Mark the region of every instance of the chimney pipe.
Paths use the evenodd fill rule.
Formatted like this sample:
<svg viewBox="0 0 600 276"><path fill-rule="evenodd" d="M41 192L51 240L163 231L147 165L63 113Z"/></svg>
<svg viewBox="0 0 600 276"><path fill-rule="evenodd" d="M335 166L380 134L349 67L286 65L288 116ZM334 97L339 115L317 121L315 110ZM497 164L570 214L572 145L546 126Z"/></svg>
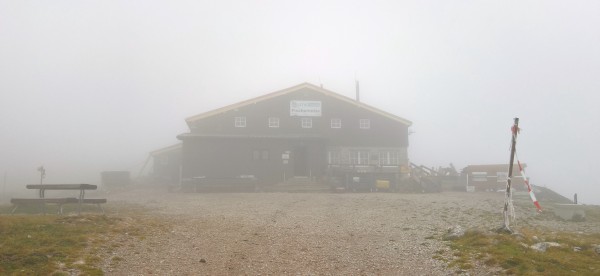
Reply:
<svg viewBox="0 0 600 276"><path fill-rule="evenodd" d="M356 101L360 102L360 96L359 85L359 81L357 80L355 81L356 87Z"/></svg>

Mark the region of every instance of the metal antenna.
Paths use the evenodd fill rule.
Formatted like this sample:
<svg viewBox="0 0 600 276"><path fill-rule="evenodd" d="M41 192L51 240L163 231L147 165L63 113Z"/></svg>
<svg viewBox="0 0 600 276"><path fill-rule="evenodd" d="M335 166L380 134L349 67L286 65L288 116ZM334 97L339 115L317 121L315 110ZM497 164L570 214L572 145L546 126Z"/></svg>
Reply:
<svg viewBox="0 0 600 276"><path fill-rule="evenodd" d="M356 101L360 102L360 94L359 83L358 78L357 80L355 76L355 80L356 94Z"/></svg>

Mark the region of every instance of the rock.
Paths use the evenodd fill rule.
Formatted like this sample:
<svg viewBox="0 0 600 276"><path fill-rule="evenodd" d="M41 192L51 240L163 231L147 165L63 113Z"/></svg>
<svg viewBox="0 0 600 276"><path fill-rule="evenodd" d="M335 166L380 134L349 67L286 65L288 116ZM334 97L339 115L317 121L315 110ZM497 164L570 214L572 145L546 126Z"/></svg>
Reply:
<svg viewBox="0 0 600 276"><path fill-rule="evenodd" d="M539 242L541 243L537 243L529 247L532 249L541 252L545 252L547 248L547 246L545 242Z"/></svg>
<svg viewBox="0 0 600 276"><path fill-rule="evenodd" d="M560 244L559 244L555 242L539 242L529 247L535 250L540 252L544 252L550 247L560 247Z"/></svg>
<svg viewBox="0 0 600 276"><path fill-rule="evenodd" d="M582 248L580 247L574 247L573 250L574 252L578 252L582 251Z"/></svg>
<svg viewBox="0 0 600 276"><path fill-rule="evenodd" d="M202 258L202 260L201 258L199 262L202 263L206 263L206 260Z"/></svg>
<svg viewBox="0 0 600 276"><path fill-rule="evenodd" d="M600 254L600 245L594 245L594 251L598 254Z"/></svg>
<svg viewBox="0 0 600 276"><path fill-rule="evenodd" d="M453 240L461 237L464 236L465 232L465 231L460 225L456 225L456 226L448 228L447 233L444 235L443 240Z"/></svg>
<svg viewBox="0 0 600 276"><path fill-rule="evenodd" d="M547 246L550 247L560 247L561 245L559 243L553 242L546 242Z"/></svg>

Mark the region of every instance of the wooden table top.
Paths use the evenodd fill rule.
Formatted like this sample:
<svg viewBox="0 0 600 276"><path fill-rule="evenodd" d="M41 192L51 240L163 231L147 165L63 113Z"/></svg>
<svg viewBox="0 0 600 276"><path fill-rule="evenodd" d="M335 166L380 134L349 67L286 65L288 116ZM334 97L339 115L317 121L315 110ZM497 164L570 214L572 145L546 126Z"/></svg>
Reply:
<svg viewBox="0 0 600 276"><path fill-rule="evenodd" d="M30 185L26 185L27 190L28 189L35 189L54 190L95 190L97 189L97 185L87 184L32 184Z"/></svg>

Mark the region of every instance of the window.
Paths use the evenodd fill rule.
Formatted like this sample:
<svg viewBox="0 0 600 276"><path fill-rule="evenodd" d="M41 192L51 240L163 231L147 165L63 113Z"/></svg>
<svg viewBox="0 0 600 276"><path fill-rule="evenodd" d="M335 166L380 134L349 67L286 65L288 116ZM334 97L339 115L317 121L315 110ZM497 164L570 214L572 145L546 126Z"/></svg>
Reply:
<svg viewBox="0 0 600 276"><path fill-rule="evenodd" d="M472 176L471 180L473 181L482 182L486 182L487 180L487 173L485 172L472 172L471 175Z"/></svg>
<svg viewBox="0 0 600 276"><path fill-rule="evenodd" d="M356 165L368 165L369 159L369 152L367 151L351 151L350 154L350 163Z"/></svg>
<svg viewBox="0 0 600 276"><path fill-rule="evenodd" d="M301 121L302 128L312 128L312 119L310 118L302 118Z"/></svg>
<svg viewBox="0 0 600 276"><path fill-rule="evenodd" d="M269 151L267 150L253 150L253 154L252 159L255 160L268 160L269 158Z"/></svg>
<svg viewBox="0 0 600 276"><path fill-rule="evenodd" d="M338 151L329 151L328 154L328 163L331 164L340 164L340 152Z"/></svg>
<svg viewBox="0 0 600 276"><path fill-rule="evenodd" d="M279 126L279 118L275 117L269 117L268 120L268 124L269 128L278 128Z"/></svg>
<svg viewBox="0 0 600 276"><path fill-rule="evenodd" d="M349 152L345 150L343 152L342 150L341 157L341 164L350 164L350 159Z"/></svg>
<svg viewBox="0 0 600 276"><path fill-rule="evenodd" d="M379 153L375 152L370 154L370 164L375 165L380 165L379 158Z"/></svg>
<svg viewBox="0 0 600 276"><path fill-rule="evenodd" d="M331 119L331 128L341 128L341 119Z"/></svg>
<svg viewBox="0 0 600 276"><path fill-rule="evenodd" d="M507 182L508 178L508 172L499 172L495 173L497 174L497 182Z"/></svg>
<svg viewBox="0 0 600 276"><path fill-rule="evenodd" d="M395 151L382 151L384 152L380 152L380 164L383 165L400 165L399 152Z"/></svg>
<svg viewBox="0 0 600 276"><path fill-rule="evenodd" d="M359 164L362 165L368 165L369 163L369 152L365 151L359 151Z"/></svg>
<svg viewBox="0 0 600 276"><path fill-rule="evenodd" d="M253 153L253 160L259 160L260 158L260 152L258 150L254 150Z"/></svg>
<svg viewBox="0 0 600 276"><path fill-rule="evenodd" d="M370 129L370 120L368 119L360 119L359 121L359 125L361 129Z"/></svg>
<svg viewBox="0 0 600 276"><path fill-rule="evenodd" d="M358 164L359 160L359 155L358 151L351 151L350 154L350 164Z"/></svg>
<svg viewBox="0 0 600 276"><path fill-rule="evenodd" d="M400 164L399 153L397 152L389 152L388 154L389 164L392 165L398 165Z"/></svg>
<svg viewBox="0 0 600 276"><path fill-rule="evenodd" d="M246 127L246 117L235 117L235 127Z"/></svg>

